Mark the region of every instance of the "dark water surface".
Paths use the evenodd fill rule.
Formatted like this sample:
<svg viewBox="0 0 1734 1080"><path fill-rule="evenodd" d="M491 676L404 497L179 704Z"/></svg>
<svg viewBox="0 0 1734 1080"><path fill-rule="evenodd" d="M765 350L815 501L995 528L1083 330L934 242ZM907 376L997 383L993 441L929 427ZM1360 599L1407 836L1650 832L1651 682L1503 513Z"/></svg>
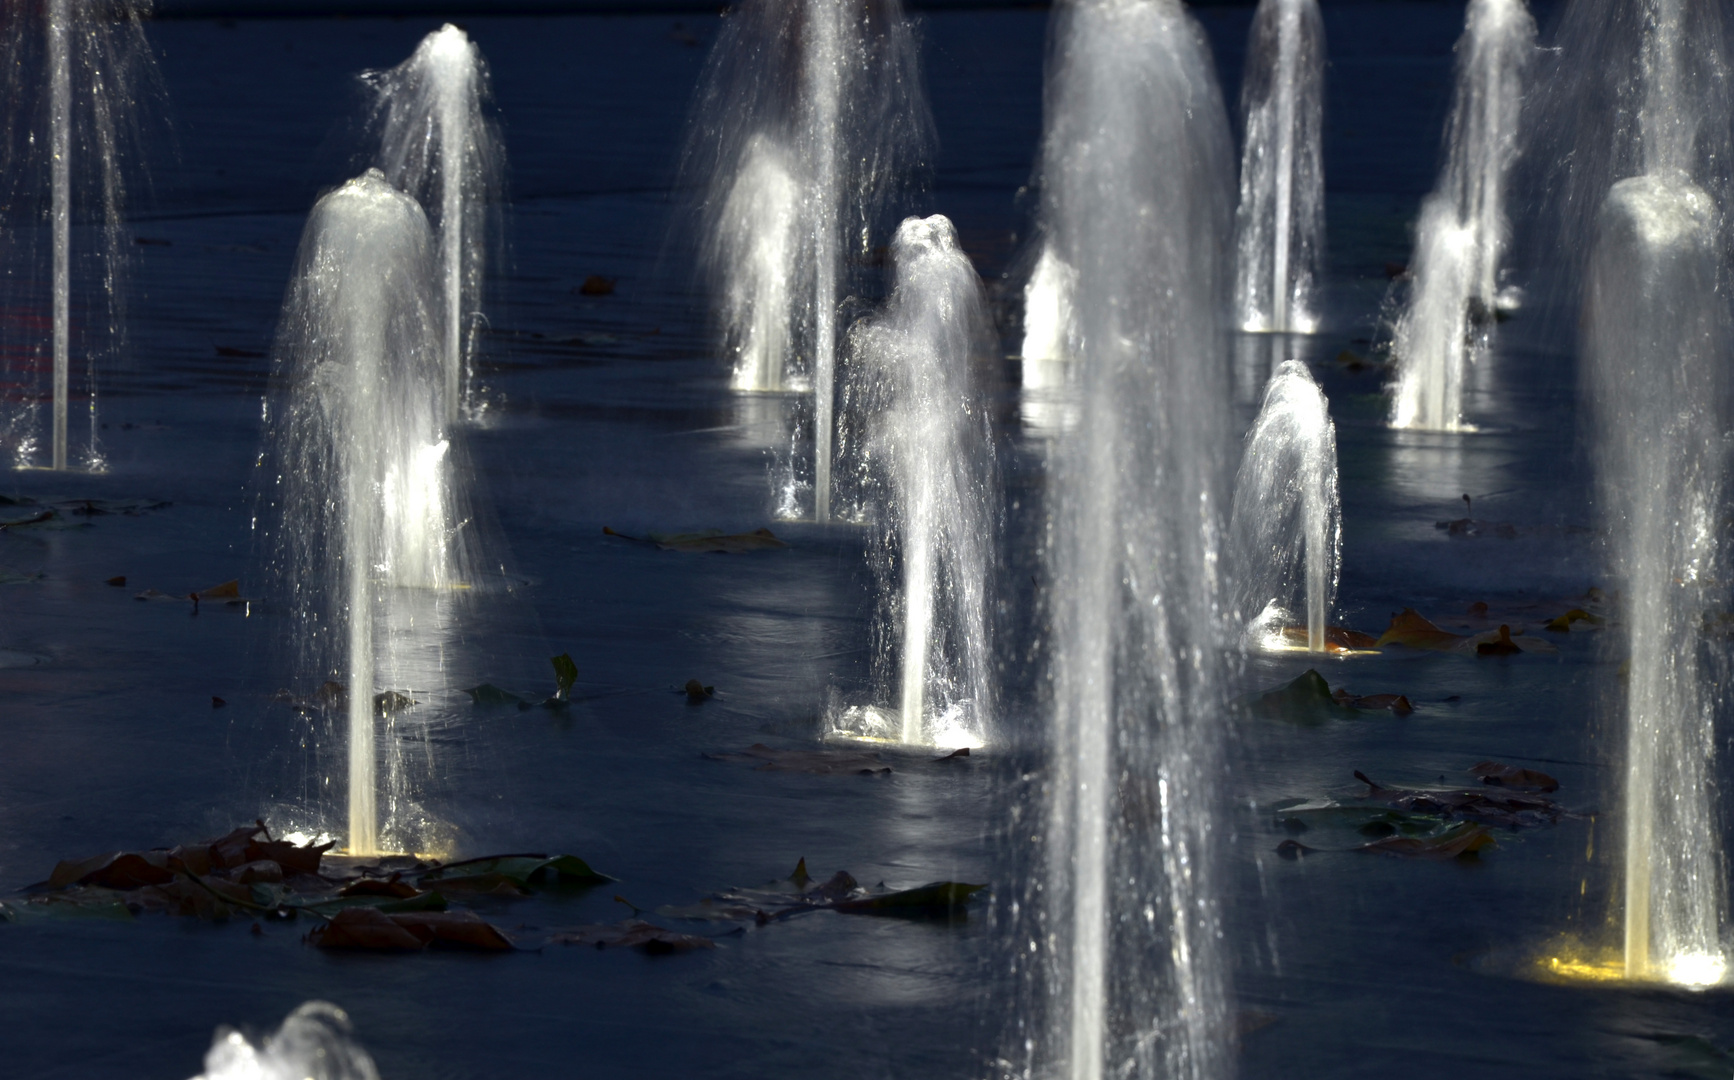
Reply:
<svg viewBox="0 0 1734 1080"><path fill-rule="evenodd" d="M901 757L886 779L766 773L700 758L705 750L811 743L828 693L859 691L868 674L869 578L854 534L772 523L769 472L783 405L731 395L668 221L677 149L712 22L665 16L471 19L465 25L490 60L511 163L510 259L484 362L489 422L467 436L478 503L510 591L483 595L446 643L455 679L539 688L554 652L577 659L582 702L565 714L475 709L463 695L429 695L406 737L431 768L420 802L446 825L459 852L570 850L621 881L580 895L501 903L496 922L549 927L624 918L617 891L644 909L784 876L803 855L817 877L845 868L863 883L991 882L1003 900L1016 894L1002 762L990 749L959 769ZM267 349L304 215L319 190L346 177L354 71L396 64L434 19L171 21L153 26L178 147L164 147L136 234L169 243L139 246L131 364L103 378L106 476L3 475L0 494L172 500L172 508L66 531L0 532L0 581L0 626L0 647L43 662L0 672L0 884L41 880L58 858L195 840L264 814L289 825L323 778L272 692L285 682L275 616L133 601L134 592L259 582L250 522L266 360ZM1224 791L1238 809L1222 849L1244 1077L1730 1076L1734 1027L1727 997L1548 985L1509 976L1563 931L1600 932L1606 861L1589 820L1501 837L1477 864L1407 862L1334 852L1283 862L1271 800L1355 795L1354 768L1394 785L1464 780L1470 764L1490 757L1555 773L1567 804L1592 809L1610 788L1595 719L1613 670L1582 632L1560 637L1558 654L1499 659L1398 653L1325 665L1332 686L1409 695L1418 712L1302 726L1246 721ZM666 958L567 947L511 956L330 954L302 945L303 926L64 920L0 926L0 1073L14 1077L190 1077L219 1022L269 1027L309 997L344 1006L388 1079L510 1076L969 1077L990 1075L1012 1001L987 904L965 921L948 925L815 914L725 939L716 951ZM1332 2L1327 138L1331 264L1326 332L1293 346L1314 361L1339 423L1345 520L1344 621L1375 633L1403 606L1446 617L1482 600L1537 624L1598 579L1573 420L1570 321L1520 315L1476 377L1468 411L1482 431L1453 437L1386 431L1379 374L1338 369L1339 351L1367 352L1391 261L1406 260L1417 202L1432 183L1462 5ZM1015 263L1039 121L1044 11L1001 10L924 15L927 76L942 144L931 208L951 214L990 283ZM1012 496L1001 576L1009 731L1039 723L1030 573L1041 479L1040 443L1019 433L1008 389L1003 464ZM768 525L793 543L789 552L740 557L658 553L601 534ZM1232 99L1251 8L1202 9ZM1450 539L1434 522L1459 516L1466 491L1477 518L1514 524L1518 539ZM1248 421L1272 357L1263 341L1243 343L1238 393ZM1243 690L1277 686L1307 663L1267 658L1248 664ZM697 708L672 690L695 676L720 693ZM591 273L618 279L612 297L575 293Z"/></svg>

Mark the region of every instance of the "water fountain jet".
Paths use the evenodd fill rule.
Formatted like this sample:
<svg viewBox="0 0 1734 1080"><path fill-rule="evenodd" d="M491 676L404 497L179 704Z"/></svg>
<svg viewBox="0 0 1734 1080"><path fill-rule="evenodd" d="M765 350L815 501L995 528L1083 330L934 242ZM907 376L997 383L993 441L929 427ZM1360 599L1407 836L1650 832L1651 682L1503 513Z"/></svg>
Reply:
<svg viewBox="0 0 1734 1080"><path fill-rule="evenodd" d="M702 81L684 168L692 183L703 187L701 256L733 368L732 386L745 392L802 389L811 395L813 518L825 522L833 515L833 460L838 432L838 306L845 290L863 279L884 214L928 152L931 124L920 83L915 42L899 0L802 0L794 5L769 0L741 0L729 13Z"/></svg>
<svg viewBox="0 0 1734 1080"><path fill-rule="evenodd" d="M1077 276L1073 295L1078 421L1056 441L1050 467L1053 726L1040 810L1046 865L1017 907L1016 950L1040 1030L1022 1032L1008 1049L1030 1075L1206 1078L1227 1073L1226 1002L1211 852L1222 716L1218 650L1223 635L1217 584L1229 390L1225 337L1232 271L1224 255L1231 232L1232 151L1226 116L1204 34L1176 0L1075 0L1056 6L1052 17L1040 186L1042 235Z"/></svg>
<svg viewBox="0 0 1734 1080"><path fill-rule="evenodd" d="M267 412L267 451L275 457L273 484L278 513L276 568L288 590L302 668L343 680L348 754L348 852L374 854L380 843L378 745L380 720L393 709L375 700L383 678L398 668L414 590L439 594L461 580L457 533L461 520L451 466L446 416L433 235L417 202L390 185L376 169L320 198L308 219L273 353L278 408Z"/></svg>
<svg viewBox="0 0 1734 1080"><path fill-rule="evenodd" d="M839 733L894 738L907 745L967 747L982 746L994 700L988 627L988 582L992 558L991 510L999 502L991 484L991 448L984 407L971 385L970 363L989 352L990 324L979 279L948 218L908 218L896 232L891 247L895 287L882 312L857 324L850 333L851 379L845 400L866 417L868 443L859 455L860 487L877 506L873 561L882 586L878 636L887 642L880 663L897 669L898 709L853 708L839 718Z"/></svg>
<svg viewBox="0 0 1734 1080"><path fill-rule="evenodd" d="M1245 128L1237 227L1236 317L1242 330L1310 333L1316 326L1311 297L1323 260L1324 230L1322 127L1325 48L1323 26L1316 0L1260 0L1250 32L1242 94Z"/></svg>
<svg viewBox="0 0 1734 1080"><path fill-rule="evenodd" d="M1397 363L1391 417L1393 427L1440 431L1472 430L1463 420L1463 383L1467 367L1483 349L1494 314L1515 301L1500 291L1499 276L1509 232L1505 208L1507 175L1516 156L1524 74L1534 47L1535 25L1523 0L1471 0L1459 44L1453 105L1445 136L1446 162L1438 184L1423 204L1411 270L1413 281L1409 302L1394 328L1392 351Z"/></svg>
<svg viewBox="0 0 1734 1080"><path fill-rule="evenodd" d="M141 21L151 13L149 0L44 0L42 4L21 6L0 32L0 57L8 107L0 150L0 207L7 246L6 306L16 312L47 311L46 317L9 318L0 328L0 354L12 358L2 381L22 406L0 420L0 445L8 444L17 467L36 467L40 451L36 399L49 401L48 468L102 470L95 393L97 365L124 349L124 292L129 244L124 228L126 197L123 168L137 153L134 124L138 90L155 76ZM74 390L82 395L90 432L82 448L74 448L71 429ZM83 387L74 387L74 356L84 354ZM42 368L49 372L47 388L38 386Z"/></svg>
<svg viewBox="0 0 1734 1080"><path fill-rule="evenodd" d="M394 186L418 198L437 231L441 285L442 364L448 423L457 421L469 405L475 327L481 317L482 295L490 239L489 220L500 202L503 154L496 127L484 109L490 97L488 71L478 48L460 28L448 24L424 38L410 58L393 69L365 73L362 78L377 94L372 123L379 144L374 163Z"/></svg>
<svg viewBox="0 0 1734 1080"><path fill-rule="evenodd" d="M1289 648L1284 631L1299 613L1303 613L1306 651L1325 652L1328 620L1337 589L1341 552L1341 514L1338 490L1335 434L1326 399L1303 362L1283 361L1267 387L1263 406L1247 436L1236 483L1230 528L1230 564L1238 581L1239 617L1248 621L1249 639L1254 648Z"/></svg>

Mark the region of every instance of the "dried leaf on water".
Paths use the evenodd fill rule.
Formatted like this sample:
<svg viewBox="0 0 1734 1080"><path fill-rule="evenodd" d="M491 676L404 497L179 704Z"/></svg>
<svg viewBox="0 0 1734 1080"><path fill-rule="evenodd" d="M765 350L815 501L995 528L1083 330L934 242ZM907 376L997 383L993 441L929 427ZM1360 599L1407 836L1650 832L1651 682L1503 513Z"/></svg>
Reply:
<svg viewBox="0 0 1734 1080"><path fill-rule="evenodd" d="M1433 815L1445 820L1462 819L1497 826L1515 828L1556 824L1562 820L1578 816L1559 804L1539 794L1507 789L1393 789L1383 787L1358 770L1353 774L1370 788L1364 798L1405 812Z"/></svg>
<svg viewBox="0 0 1734 1080"><path fill-rule="evenodd" d="M1411 648L1436 651L1450 651L1455 649L1465 640L1462 636L1445 631L1417 613L1414 608L1405 608L1403 612L1393 615L1389 628L1376 640L1376 646L1381 649L1393 645L1399 645Z"/></svg>
<svg viewBox="0 0 1734 1080"><path fill-rule="evenodd" d="M520 892L536 881L582 885L593 885L615 880L595 871L582 859L571 855L513 854L484 857L436 866L419 875L418 883L424 887L435 885L443 889L462 889L490 891L503 882L514 886Z"/></svg>
<svg viewBox="0 0 1734 1080"><path fill-rule="evenodd" d="M755 744L742 751L701 754L706 760L754 764L757 771L797 772L819 775L848 774L868 776L889 775L892 771L877 752L848 750L777 750L761 744Z"/></svg>
<svg viewBox="0 0 1734 1080"><path fill-rule="evenodd" d="M1325 629L1325 652L1363 651L1373 649L1377 643L1377 639L1371 635L1336 625L1327 625ZM1309 641L1309 631L1305 625L1283 626L1282 632L1285 642L1305 649Z"/></svg>
<svg viewBox="0 0 1734 1080"><path fill-rule="evenodd" d="M1502 624L1496 632L1497 636L1491 640L1479 641L1476 645L1476 651L1478 655L1510 655L1520 653L1524 651L1512 639L1509 625Z"/></svg>
<svg viewBox="0 0 1734 1080"><path fill-rule="evenodd" d="M1435 836L1423 837L1392 835L1371 842L1357 849L1364 852L1440 860L1476 857L1478 852L1498 846L1494 836L1484 825L1472 822L1461 822Z"/></svg>
<svg viewBox="0 0 1734 1080"><path fill-rule="evenodd" d="M701 704L715 695L715 687L706 685L695 679L689 679L684 685L683 690L690 704Z"/></svg>
<svg viewBox="0 0 1734 1080"><path fill-rule="evenodd" d="M1545 623L1545 628L1550 631L1563 633L1569 632L1573 623L1584 622L1597 627L1603 623L1603 619L1580 608L1573 608Z"/></svg>
<svg viewBox="0 0 1734 1080"><path fill-rule="evenodd" d="M652 955L665 955L683 951L715 948L715 942L708 937L680 933L639 919L628 919L616 924L584 925L555 932L547 939L550 944L587 945L600 949L611 947L633 947Z"/></svg>
<svg viewBox="0 0 1734 1080"><path fill-rule="evenodd" d="M1559 786L1558 780L1548 774L1535 770L1507 765L1491 761L1482 761L1468 770L1485 784L1513 789L1549 793L1556 791Z"/></svg>
<svg viewBox="0 0 1734 1080"><path fill-rule="evenodd" d="M326 924L311 931L307 938L309 943L320 948L380 951L413 952L424 950L428 941L396 922L392 916L371 907L350 907L337 912Z"/></svg>
<svg viewBox="0 0 1734 1080"><path fill-rule="evenodd" d="M910 889L852 899L837 900L830 905L830 909L843 913L932 917L953 914L979 892L987 888L986 884L973 884L945 881Z"/></svg>

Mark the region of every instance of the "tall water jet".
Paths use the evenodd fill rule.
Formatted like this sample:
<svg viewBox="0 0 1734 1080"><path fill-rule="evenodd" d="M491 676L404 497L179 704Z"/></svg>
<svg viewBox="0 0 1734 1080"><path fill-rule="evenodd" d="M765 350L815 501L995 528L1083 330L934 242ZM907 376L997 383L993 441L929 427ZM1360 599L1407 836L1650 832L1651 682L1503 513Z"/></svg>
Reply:
<svg viewBox="0 0 1734 1080"><path fill-rule="evenodd" d="M1607 197L1587 284L1584 352L1598 456L1599 493L1624 606L1623 635L1628 657L1625 715L1625 958L1627 977L1695 984L1718 982L1724 976L1727 914L1725 867L1713 792L1717 718L1728 705L1721 689L1730 674L1726 646L1707 633L1707 614L1724 602L1727 559L1720 537L1728 510L1725 469L1731 423L1728 312L1716 287L1720 258L1713 203L1682 174L1661 174L1619 181Z"/></svg>
<svg viewBox="0 0 1734 1080"><path fill-rule="evenodd" d="M733 366L732 385L742 391L802 390L811 394L813 516L822 522L832 516L839 300L863 280L873 260L874 240L896 195L925 161L932 126L919 81L917 47L899 0L798 0L739 0L725 21L701 83L684 168L689 182L703 187L700 260L710 284L717 321Z"/></svg>
<svg viewBox="0 0 1734 1080"><path fill-rule="evenodd" d="M1236 224L1238 261L1234 310L1241 330L1309 333L1317 326L1312 301L1324 254L1324 227L1322 131L1325 42L1317 0L1260 0L1249 36L1246 67L1241 96L1245 122L1239 204Z"/></svg>
<svg viewBox="0 0 1734 1080"><path fill-rule="evenodd" d="M1325 396L1301 361L1283 361L1267 386L1263 406L1247 436L1235 488L1230 530L1230 560L1239 600L1237 617L1246 622L1253 647L1287 648L1285 629L1304 611L1305 643L1308 652L1325 652L1328 617L1335 600L1341 556L1341 521L1335 433Z"/></svg>
<svg viewBox="0 0 1734 1080"><path fill-rule="evenodd" d="M972 361L991 354L991 328L979 279L948 218L909 218L897 230L890 249L896 286L883 311L855 325L849 339L852 373L843 400L865 420L866 443L857 454L845 439L842 459L862 472L859 485L876 510L872 557L880 583L880 612L875 629L883 685L897 686L897 709L854 708L838 719L840 733L895 738L906 745L982 746L994 707L988 608L993 545L991 508L997 505L986 411L969 375Z"/></svg>
<svg viewBox="0 0 1734 1080"><path fill-rule="evenodd" d="M1726 607L1729 436L1734 420L1734 383L1728 370L1734 326L1723 285L1727 259L1725 208L1702 184L1725 184L1729 138L1727 37L1716 5L1674 0L1643 0L1632 12L1599 12L1621 48L1638 47L1628 63L1607 65L1616 93L1634 106L1628 128L1605 153L1642 172L1612 184L1601 207L1585 282L1582 331L1583 381L1596 454L1597 492L1623 609L1620 638L1628 661L1624 698L1624 957L1626 977L1701 987L1726 978L1729 920L1720 809L1714 796L1717 725L1727 716L1730 657L1725 638L1714 631L1717 611Z"/></svg>
<svg viewBox="0 0 1734 1080"><path fill-rule="evenodd" d="M424 38L410 58L393 69L365 73L362 78L377 94L372 123L379 143L374 163L393 185L417 197L437 230L441 287L442 358L447 421L456 421L469 404L476 327L480 325L491 220L497 213L502 192L503 153L496 125L485 110L490 98L488 70L479 49L460 28L448 24Z"/></svg>
<svg viewBox="0 0 1734 1080"><path fill-rule="evenodd" d="M1463 385L1467 367L1485 347L1495 312L1511 305L1511 296L1501 296L1499 277L1509 231L1505 210L1507 176L1517 153L1525 69L1534 50L1535 25L1523 0L1471 0L1458 52L1453 104L1445 135L1445 164L1437 186L1423 203L1411 269L1413 280L1409 302L1394 328L1392 351L1397 363L1390 420L1394 427L1444 431L1467 430L1463 417Z"/></svg>
<svg viewBox="0 0 1734 1080"><path fill-rule="evenodd" d="M49 402L47 465L54 469L103 467L96 414L95 375L99 363L119 355L124 347L125 229L125 169L137 155L132 124L139 88L155 74L140 20L150 15L150 0L43 0L42 4L16 5L0 31L0 80L8 101L0 153L0 258L7 319L0 320L0 356L6 357L0 390L15 407L0 416L0 441L20 468L41 463L40 401ZM71 433L74 392L88 420L88 437L77 447ZM74 359L83 354L83 386L74 386Z"/></svg>
<svg viewBox="0 0 1734 1080"><path fill-rule="evenodd" d="M273 351L275 394L266 411L266 461L275 509L275 565L287 593L301 671L342 682L347 750L347 847L351 854L373 854L380 845L378 746L381 719L400 705L381 683L398 667L416 591L442 592L461 580L457 530L464 519L448 450L434 239L422 209L375 169L320 198L305 228Z"/></svg>
<svg viewBox="0 0 1734 1080"><path fill-rule="evenodd" d="M1029 1075L1205 1078L1228 1071L1225 988L1212 855L1222 727L1218 569L1229 391L1225 340L1232 271L1225 256L1232 227L1232 146L1208 45L1178 0L1074 0L1055 6L1051 28L1044 137L1039 175L1043 235L1077 276L1073 298L1079 419L1054 445L1049 490L1053 516L1049 545L1053 719L1041 819L1046 865L1019 901L1014 946L1039 1028L1025 1027L1008 1050Z"/></svg>

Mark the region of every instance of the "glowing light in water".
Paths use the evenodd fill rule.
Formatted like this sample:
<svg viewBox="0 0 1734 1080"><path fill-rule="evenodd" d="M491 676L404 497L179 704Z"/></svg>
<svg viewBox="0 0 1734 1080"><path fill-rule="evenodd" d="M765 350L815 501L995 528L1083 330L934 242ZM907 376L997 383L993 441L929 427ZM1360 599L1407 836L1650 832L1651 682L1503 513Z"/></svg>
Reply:
<svg viewBox="0 0 1734 1080"><path fill-rule="evenodd" d="M1413 280L1409 304L1395 327L1391 349L1398 365L1390 419L1394 427L1444 431L1473 430L1463 419L1464 369L1484 350L1495 311L1514 306L1516 291L1500 292L1498 278L1508 235L1505 207L1505 180L1516 155L1524 73L1534 48L1535 24L1522 0L1471 0L1460 42L1453 105L1446 132L1446 162L1437 186L1424 202L1411 269Z"/></svg>
<svg viewBox="0 0 1734 1080"><path fill-rule="evenodd" d="M1018 903L1017 960L1045 1029L1019 1033L1006 1051L1023 1074L1089 1080L1113 1077L1202 1079L1227 1074L1228 1032L1210 839L1219 782L1218 566L1229 389L1225 336L1232 268L1225 257L1232 226L1232 146L1208 47L1199 28L1175 0L1076 0L1053 8L1039 189L1041 235L1077 278L1072 294L1078 421L1056 439L1049 469L1053 724L1040 810L1046 865Z"/></svg>
<svg viewBox="0 0 1734 1080"><path fill-rule="evenodd" d="M1242 97L1246 117L1237 226L1238 263L1234 306L1241 329L1251 332L1269 331L1310 333L1317 327L1310 300L1323 258L1324 225L1322 144L1324 32L1316 0L1260 0L1250 33Z"/></svg>
<svg viewBox="0 0 1734 1080"><path fill-rule="evenodd" d="M1270 381L1261 410L1247 436L1236 484L1230 530L1231 565L1238 584L1241 617L1257 613L1248 625L1252 645L1287 647L1281 630L1302 612L1308 651L1325 651L1327 622L1337 589L1341 548L1341 520L1334 425L1324 395L1302 362L1284 361Z"/></svg>
<svg viewBox="0 0 1734 1080"><path fill-rule="evenodd" d="M418 198L436 228L439 250L441 346L447 421L456 420L468 403L475 327L481 319L482 292L489 244L489 220L500 198L503 153L495 126L484 110L489 97L488 70L478 47L458 28L448 24L424 38L410 58L391 70L366 73L362 78L378 93L373 122L379 143L375 164L392 184Z"/></svg>
<svg viewBox="0 0 1734 1080"><path fill-rule="evenodd" d="M896 286L883 311L855 326L850 339L852 377L847 400L864 419L868 441L852 459L877 520L873 557L882 592L878 637L888 645L879 659L884 683L898 685L895 734L903 744L956 746L982 746L994 699L987 608L992 555L991 508L997 505L985 411L970 382L970 361L990 353L990 325L979 280L948 218L906 219L891 244ZM875 736L889 726L877 710L853 710L841 719L841 728Z"/></svg>

